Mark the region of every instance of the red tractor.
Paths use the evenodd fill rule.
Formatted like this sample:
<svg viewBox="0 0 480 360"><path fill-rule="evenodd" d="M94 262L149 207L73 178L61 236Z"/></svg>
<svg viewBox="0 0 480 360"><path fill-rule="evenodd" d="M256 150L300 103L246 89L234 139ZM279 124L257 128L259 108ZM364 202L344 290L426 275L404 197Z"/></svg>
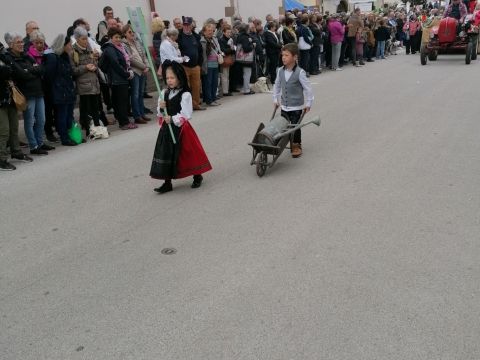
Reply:
<svg viewBox="0 0 480 360"><path fill-rule="evenodd" d="M476 60L477 54L479 27L473 23L473 15L470 14L466 16L464 23L459 25L457 20L449 17L441 19L438 25L430 28L424 29L424 31L429 31L429 35L430 39L422 45L420 52L421 65L426 65L427 59L434 62L437 58L439 51L444 52L463 50L466 54L465 59L466 64L470 64L471 60Z"/></svg>

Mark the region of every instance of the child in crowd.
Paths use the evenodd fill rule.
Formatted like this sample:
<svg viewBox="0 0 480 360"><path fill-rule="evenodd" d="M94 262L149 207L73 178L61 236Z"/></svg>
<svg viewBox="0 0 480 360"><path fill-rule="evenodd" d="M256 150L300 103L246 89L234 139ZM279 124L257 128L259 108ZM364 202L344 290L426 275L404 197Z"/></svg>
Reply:
<svg viewBox="0 0 480 360"><path fill-rule="evenodd" d="M375 56L375 45L376 43L372 24L368 24L366 28L366 52L367 62L373 62L375 61L371 58Z"/></svg>
<svg viewBox="0 0 480 360"><path fill-rule="evenodd" d="M376 30L375 33L375 37L377 44L376 59L385 59L385 47L387 39L390 37L390 32L386 26L384 20L379 21L379 26Z"/></svg>
<svg viewBox="0 0 480 360"><path fill-rule="evenodd" d="M180 64L167 60L162 65L163 78L166 82L167 88L163 99L159 99L159 116L160 128L153 157L150 175L152 178L164 180L164 185L153 190L161 194L174 190L173 189L171 180L183 178L193 175L192 188L199 188L203 180L202 174L212 169L210 162L194 130L189 122L193 113L192 98L185 71ZM162 115L162 110L167 112Z"/></svg>
<svg viewBox="0 0 480 360"><path fill-rule="evenodd" d="M358 27L356 34L356 42L355 42L357 61L355 62L355 66L361 66L364 64L363 59L364 49L365 39L364 34L363 27Z"/></svg>
<svg viewBox="0 0 480 360"><path fill-rule="evenodd" d="M310 82L307 78L306 72L298 66L297 61L298 61L299 49L297 44L292 43L285 45L282 49L282 60L283 66L277 70L277 77L275 82L273 98L275 107L281 106L281 114L293 124L297 124L301 120L303 111L306 113L310 111L314 98ZM294 134L290 145L292 157L296 158L302 156L301 134L301 130L297 130Z"/></svg>

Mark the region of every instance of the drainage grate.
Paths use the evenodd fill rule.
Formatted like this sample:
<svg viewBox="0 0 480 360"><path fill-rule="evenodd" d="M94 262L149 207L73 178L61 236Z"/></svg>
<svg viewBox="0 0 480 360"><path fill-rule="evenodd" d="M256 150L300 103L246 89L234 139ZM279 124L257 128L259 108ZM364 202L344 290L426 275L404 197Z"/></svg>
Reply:
<svg viewBox="0 0 480 360"><path fill-rule="evenodd" d="M161 253L165 255L173 255L177 253L177 250L173 248L166 248L162 250Z"/></svg>

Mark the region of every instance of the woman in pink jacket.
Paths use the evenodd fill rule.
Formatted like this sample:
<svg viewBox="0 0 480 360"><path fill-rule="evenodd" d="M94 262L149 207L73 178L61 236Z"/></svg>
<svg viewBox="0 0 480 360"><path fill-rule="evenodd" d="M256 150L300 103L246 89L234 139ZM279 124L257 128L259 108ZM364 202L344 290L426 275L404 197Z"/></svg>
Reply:
<svg viewBox="0 0 480 360"><path fill-rule="evenodd" d="M419 30L421 29L421 25L414 15L411 15L409 19L405 24L403 28L405 35L405 42L406 52L407 56L410 53L415 54L418 48L419 36Z"/></svg>
<svg viewBox="0 0 480 360"><path fill-rule="evenodd" d="M339 60L341 52L341 48L344 37L345 31L345 27L338 19L337 13L331 16L328 25L328 29L330 34L330 38L332 51L332 62L331 60L332 65L331 69L334 71L340 71L343 69L340 67L338 67Z"/></svg>

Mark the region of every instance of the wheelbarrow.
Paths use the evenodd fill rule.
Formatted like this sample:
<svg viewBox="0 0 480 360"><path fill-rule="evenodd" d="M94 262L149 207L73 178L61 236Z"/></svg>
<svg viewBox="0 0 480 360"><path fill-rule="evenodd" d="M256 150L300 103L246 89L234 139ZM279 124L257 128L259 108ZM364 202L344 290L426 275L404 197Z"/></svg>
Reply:
<svg viewBox="0 0 480 360"><path fill-rule="evenodd" d="M256 174L260 177L265 175L267 169L273 167L276 162L292 139L294 132L310 124L314 124L320 126L321 121L318 115L306 123L302 123L304 117L306 113L304 110L298 124L291 124L289 120L280 115L275 116L278 108L276 106L270 120L267 124L261 123L258 128L252 141L248 145L252 146L253 153L250 165L256 165Z"/></svg>

